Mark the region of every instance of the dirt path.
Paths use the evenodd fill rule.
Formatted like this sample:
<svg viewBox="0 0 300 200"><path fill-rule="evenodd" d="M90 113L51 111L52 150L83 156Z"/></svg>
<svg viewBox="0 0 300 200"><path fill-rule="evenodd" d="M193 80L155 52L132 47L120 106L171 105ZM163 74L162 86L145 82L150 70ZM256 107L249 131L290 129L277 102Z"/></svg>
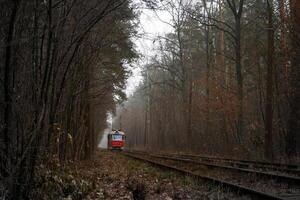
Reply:
<svg viewBox="0 0 300 200"><path fill-rule="evenodd" d="M39 178L37 181L37 191L32 195L34 199L66 199L70 200L79 199L134 199L163 200L180 199L184 200L191 199L237 199L233 194L222 191L222 189L205 182L196 182L189 177L183 176L174 172L162 170L144 163L124 156L117 152L113 152L101 150L97 152L93 161L84 161L77 163L68 163L65 167L55 163L51 169L40 167Z"/></svg>

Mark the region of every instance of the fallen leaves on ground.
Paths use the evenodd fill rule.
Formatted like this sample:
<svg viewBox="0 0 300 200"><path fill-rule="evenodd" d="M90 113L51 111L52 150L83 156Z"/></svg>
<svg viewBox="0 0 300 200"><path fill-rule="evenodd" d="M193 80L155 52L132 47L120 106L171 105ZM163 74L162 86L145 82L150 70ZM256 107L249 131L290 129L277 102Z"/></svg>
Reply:
<svg viewBox="0 0 300 200"><path fill-rule="evenodd" d="M171 171L162 170L145 163L127 157L118 152L114 152L103 150L99 150L95 155L94 159L85 161L75 162L68 162L62 166L59 162L54 160L53 162L46 165L39 165L37 172L37 178L34 184L34 191L31 195L31 199L47 199L52 200L62 199L66 200L93 199L106 199L110 200L114 199L163 200L175 200L180 199L184 200L193 199L234 199L234 197L218 188L207 183L196 182L189 177L181 175Z"/></svg>

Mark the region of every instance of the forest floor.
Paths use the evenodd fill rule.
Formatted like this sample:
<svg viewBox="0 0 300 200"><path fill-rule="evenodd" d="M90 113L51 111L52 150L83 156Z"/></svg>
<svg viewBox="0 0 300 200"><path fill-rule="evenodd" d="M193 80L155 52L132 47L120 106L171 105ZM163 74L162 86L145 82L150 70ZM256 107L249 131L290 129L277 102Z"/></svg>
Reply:
<svg viewBox="0 0 300 200"><path fill-rule="evenodd" d="M113 152L105 150L98 150L93 160L87 161L82 161L74 163L70 162L62 166L57 162L45 165L41 165L38 169L38 174L34 191L31 196L32 199L63 199L67 200L88 199L133 199L166 200L181 199L185 200L192 199L249 199L246 197L241 197L234 194L221 188L206 182L196 181L190 177L181 175L175 172L163 170L125 156L118 152Z"/></svg>

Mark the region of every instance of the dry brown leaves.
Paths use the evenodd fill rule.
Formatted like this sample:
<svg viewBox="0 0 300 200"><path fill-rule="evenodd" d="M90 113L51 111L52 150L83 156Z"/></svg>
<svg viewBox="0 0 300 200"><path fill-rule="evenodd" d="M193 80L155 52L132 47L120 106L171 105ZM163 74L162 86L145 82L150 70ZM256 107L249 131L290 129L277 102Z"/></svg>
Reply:
<svg viewBox="0 0 300 200"><path fill-rule="evenodd" d="M99 150L92 161L69 162L62 167L57 161L46 166L42 165L38 168L38 177L35 183L35 189L31 199L63 199L68 200L91 199L137 199L141 200L146 199L150 200L203 199L232 199L228 193L224 193L220 188L203 183L196 182L189 177L185 177L174 172L166 171L156 168L142 162L121 155L120 152L112 152L104 150Z"/></svg>

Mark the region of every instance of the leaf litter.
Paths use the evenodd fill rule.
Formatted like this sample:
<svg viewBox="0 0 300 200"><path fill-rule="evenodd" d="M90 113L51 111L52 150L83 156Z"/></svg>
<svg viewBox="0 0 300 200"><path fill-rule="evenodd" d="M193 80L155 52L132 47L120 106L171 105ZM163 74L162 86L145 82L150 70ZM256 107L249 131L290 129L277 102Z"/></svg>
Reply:
<svg viewBox="0 0 300 200"><path fill-rule="evenodd" d="M141 161L126 157L119 152L115 152L99 149L92 160L79 161L75 162L68 162L63 165L59 164L58 159L52 159L51 162L44 165L40 165L37 169L37 177L33 185L34 189L31 195L31 199L48 200L77 200L84 199L88 200L99 199L116 200L114 199L131 200L178 200L201 199L205 200L250 199L246 196L242 197L235 194L222 188L200 180L196 181L190 177L182 175L172 171L167 171L150 165Z"/></svg>

